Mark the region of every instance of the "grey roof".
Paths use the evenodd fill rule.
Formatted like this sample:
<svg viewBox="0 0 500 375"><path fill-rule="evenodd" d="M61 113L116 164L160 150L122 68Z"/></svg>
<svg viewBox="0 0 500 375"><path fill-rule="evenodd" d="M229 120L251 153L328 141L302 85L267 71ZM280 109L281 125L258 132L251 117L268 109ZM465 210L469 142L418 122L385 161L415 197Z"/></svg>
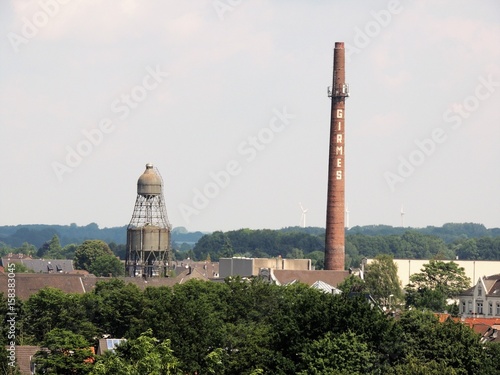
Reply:
<svg viewBox="0 0 500 375"><path fill-rule="evenodd" d="M9 262L14 263L20 263L32 270L36 273L69 273L74 271L73 264L73 260L63 259L34 259L30 257L2 257L2 265L7 265Z"/></svg>
<svg viewBox="0 0 500 375"><path fill-rule="evenodd" d="M494 274L496 275L484 276L481 278L486 288L485 292L486 296L493 296L497 297L500 296L500 274ZM477 282L476 284L462 292L459 296L473 296L477 285Z"/></svg>
<svg viewBox="0 0 500 375"><path fill-rule="evenodd" d="M31 269L36 273L68 273L74 271L73 264L72 260L45 259L24 259L20 261L27 267Z"/></svg>

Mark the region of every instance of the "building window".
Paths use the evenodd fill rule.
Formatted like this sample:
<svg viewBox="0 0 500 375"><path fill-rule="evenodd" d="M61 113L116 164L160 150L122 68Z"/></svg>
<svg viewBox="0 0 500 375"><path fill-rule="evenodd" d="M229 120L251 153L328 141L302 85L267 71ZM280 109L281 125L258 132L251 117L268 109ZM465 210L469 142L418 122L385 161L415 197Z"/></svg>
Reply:
<svg viewBox="0 0 500 375"><path fill-rule="evenodd" d="M478 294L476 295L481 296L482 295L482 291L481 287L478 287Z"/></svg>
<svg viewBox="0 0 500 375"><path fill-rule="evenodd" d="M500 302L497 302L496 305L496 313L495 315L499 316L500 314Z"/></svg>
<svg viewBox="0 0 500 375"><path fill-rule="evenodd" d="M488 315L493 315L493 306L492 302L489 302L488 309Z"/></svg>
<svg viewBox="0 0 500 375"><path fill-rule="evenodd" d="M477 302L477 314L483 314L483 302Z"/></svg>
<svg viewBox="0 0 500 375"><path fill-rule="evenodd" d="M468 313L472 313L473 312L472 307L472 301L469 300L468 303Z"/></svg>
<svg viewBox="0 0 500 375"><path fill-rule="evenodd" d="M464 301L462 301L461 308L462 306L461 310L463 310L460 312L465 313L466 313L466 302Z"/></svg>

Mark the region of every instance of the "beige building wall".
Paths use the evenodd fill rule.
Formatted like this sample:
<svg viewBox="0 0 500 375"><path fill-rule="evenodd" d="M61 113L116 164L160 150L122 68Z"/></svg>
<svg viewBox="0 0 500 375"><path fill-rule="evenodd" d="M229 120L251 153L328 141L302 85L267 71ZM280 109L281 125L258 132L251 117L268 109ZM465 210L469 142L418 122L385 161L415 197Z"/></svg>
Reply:
<svg viewBox="0 0 500 375"><path fill-rule="evenodd" d="M460 260L452 260L465 270L465 274L471 279L471 286L476 284L478 278L485 276L489 276L497 274L500 274L500 261L482 261ZM424 264L428 264L430 260L398 259L393 259L398 268L398 276L404 288L409 282L409 277L413 274L422 272L423 266ZM367 259L367 264L370 264L375 259ZM445 262L449 262L447 259Z"/></svg>
<svg viewBox="0 0 500 375"><path fill-rule="evenodd" d="M311 270L312 266L312 263L310 259L284 259L280 257L276 258L250 258L236 257L232 258L219 258L219 274L222 279L228 276L257 276L262 268L281 270Z"/></svg>
<svg viewBox="0 0 500 375"><path fill-rule="evenodd" d="M312 268L312 261L309 259L282 259L282 269L287 270L311 270Z"/></svg>

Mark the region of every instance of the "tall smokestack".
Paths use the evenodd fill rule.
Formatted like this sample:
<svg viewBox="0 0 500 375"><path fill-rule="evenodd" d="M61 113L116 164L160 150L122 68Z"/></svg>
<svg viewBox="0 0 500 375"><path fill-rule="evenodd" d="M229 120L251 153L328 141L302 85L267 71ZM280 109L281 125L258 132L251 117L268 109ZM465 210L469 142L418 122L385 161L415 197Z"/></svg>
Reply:
<svg viewBox="0 0 500 375"><path fill-rule="evenodd" d="M344 270L345 248L345 225L344 221L345 209L345 130L344 126L345 112L345 100L349 95L348 85L345 82L345 51L343 42L335 42L334 57L333 82L329 95L332 101L331 110L331 120L329 154L328 188L327 205L326 231L325 246L325 270Z"/></svg>

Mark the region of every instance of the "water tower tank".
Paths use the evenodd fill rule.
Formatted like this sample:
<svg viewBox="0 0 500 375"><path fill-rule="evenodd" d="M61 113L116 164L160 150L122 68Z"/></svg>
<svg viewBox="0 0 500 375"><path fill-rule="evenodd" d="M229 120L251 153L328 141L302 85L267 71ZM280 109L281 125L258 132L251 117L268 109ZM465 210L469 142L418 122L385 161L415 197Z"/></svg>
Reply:
<svg viewBox="0 0 500 375"><path fill-rule="evenodd" d="M137 193L143 196L154 195L158 195L162 194L162 182L160 177L153 168L151 163L146 164L146 169L144 173L139 177L137 184Z"/></svg>

